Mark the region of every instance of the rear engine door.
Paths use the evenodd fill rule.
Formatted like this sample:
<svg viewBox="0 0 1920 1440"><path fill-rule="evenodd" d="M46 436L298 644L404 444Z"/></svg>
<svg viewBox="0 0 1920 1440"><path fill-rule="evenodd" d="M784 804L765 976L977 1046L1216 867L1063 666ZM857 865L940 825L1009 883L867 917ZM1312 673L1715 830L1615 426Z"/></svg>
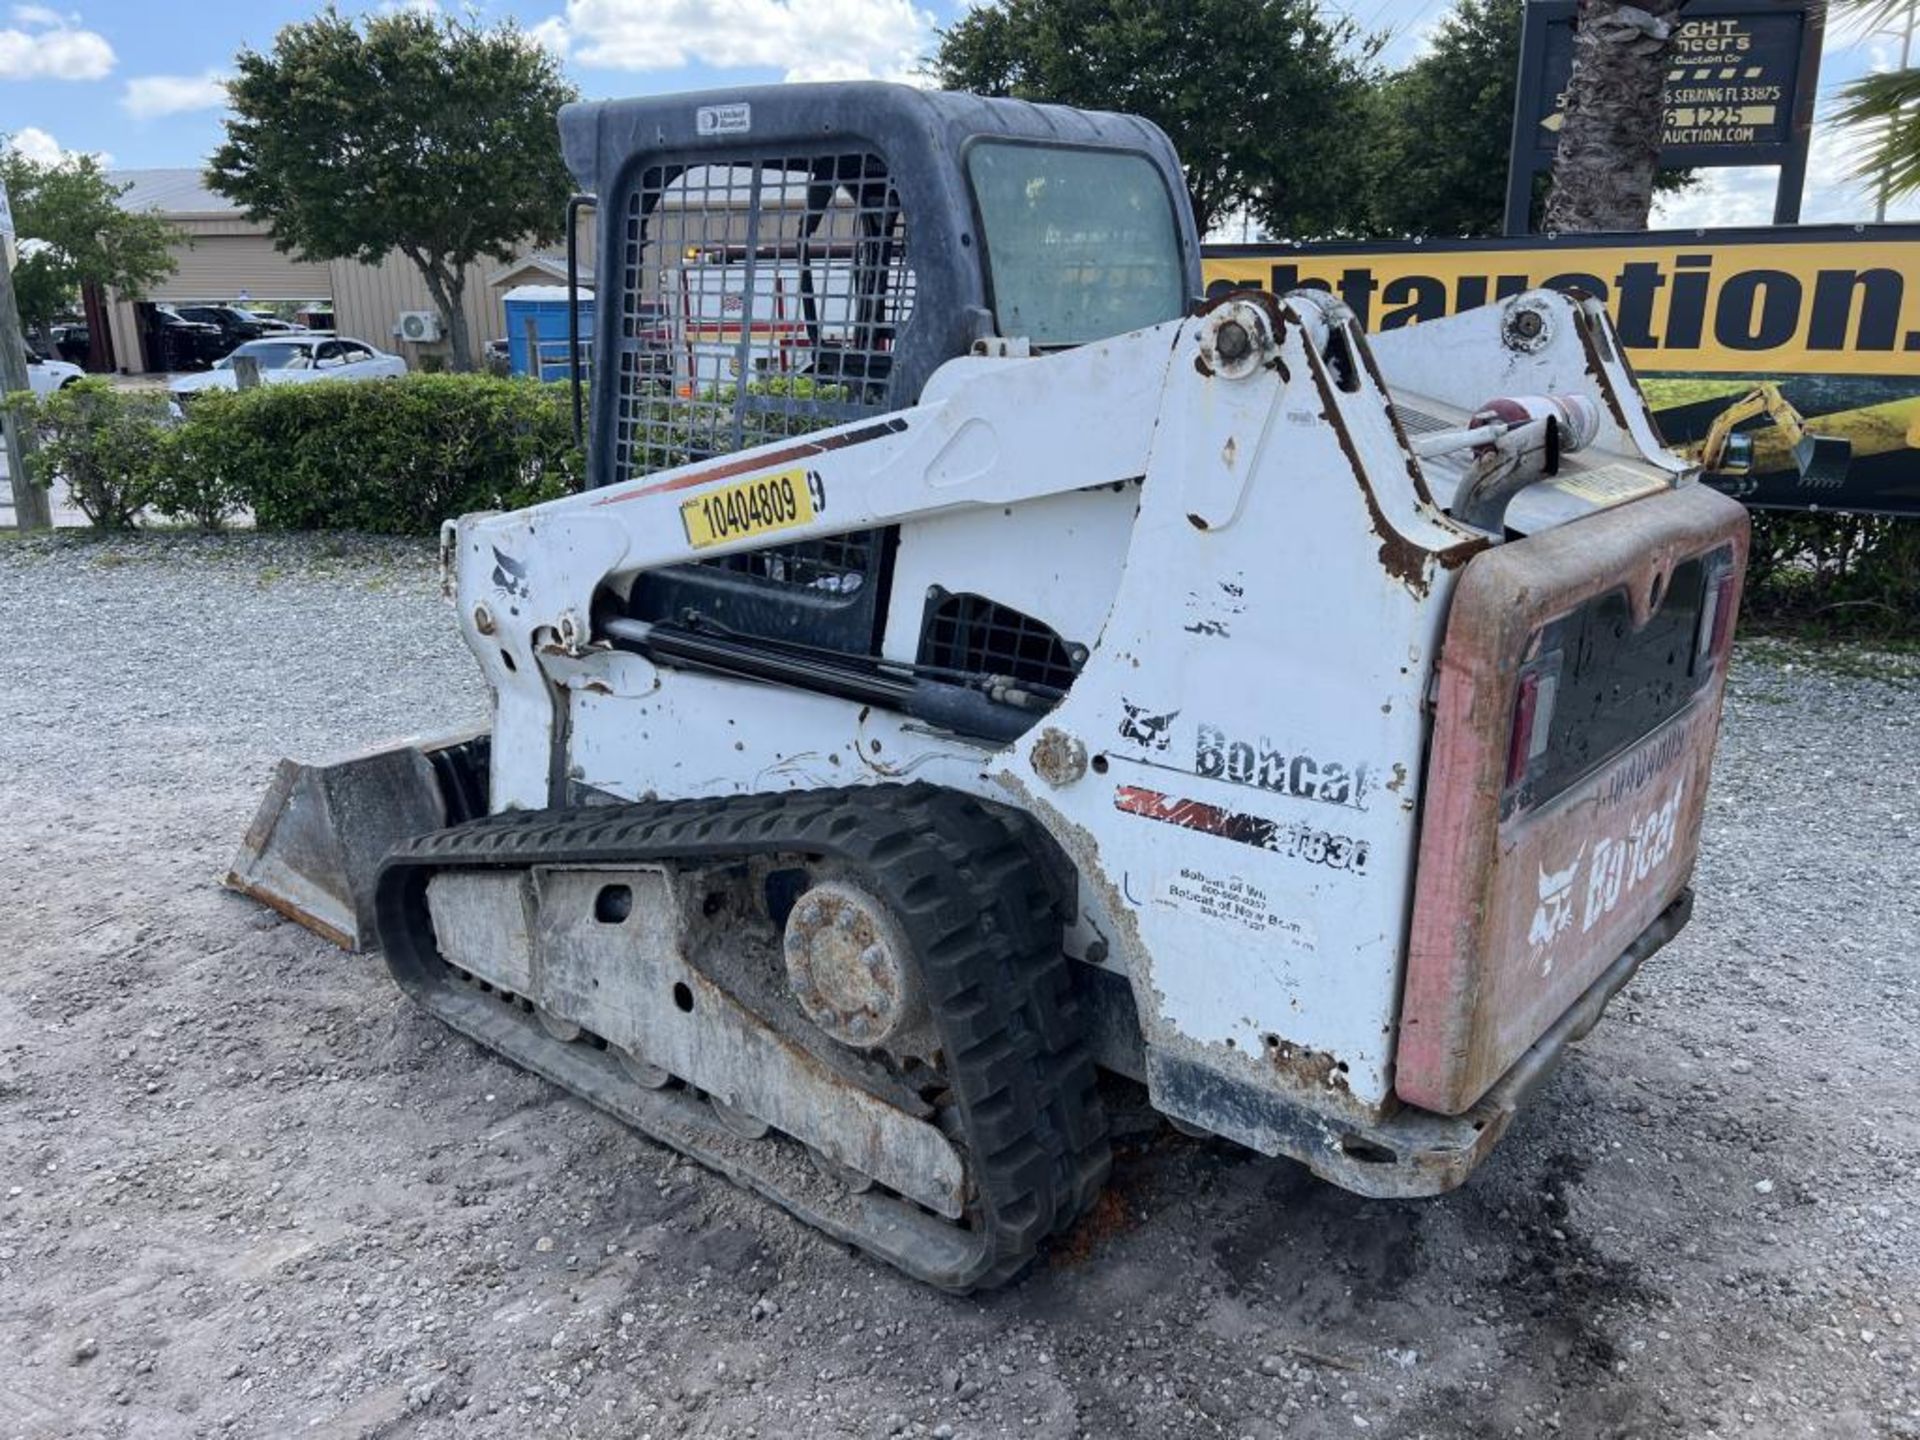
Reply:
<svg viewBox="0 0 1920 1440"><path fill-rule="evenodd" d="M1483 552L1462 569L1442 651L1395 1076L1401 1099L1451 1115L1469 1108L1679 895L1691 876L1721 711L1727 656L1748 546L1744 508L1698 485L1632 502Z"/></svg>

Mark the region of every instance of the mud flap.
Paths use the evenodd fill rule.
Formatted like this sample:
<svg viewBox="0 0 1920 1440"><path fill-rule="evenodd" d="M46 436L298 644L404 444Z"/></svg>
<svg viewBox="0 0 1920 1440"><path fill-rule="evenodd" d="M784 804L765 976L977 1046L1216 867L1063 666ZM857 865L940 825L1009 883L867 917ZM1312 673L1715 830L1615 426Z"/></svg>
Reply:
<svg viewBox="0 0 1920 1440"><path fill-rule="evenodd" d="M411 837L463 821L485 811L486 735L467 730L428 739L409 741L315 765L282 758L223 884L260 901L347 950L365 951L379 948L374 910L375 880L380 864L396 845Z"/></svg>

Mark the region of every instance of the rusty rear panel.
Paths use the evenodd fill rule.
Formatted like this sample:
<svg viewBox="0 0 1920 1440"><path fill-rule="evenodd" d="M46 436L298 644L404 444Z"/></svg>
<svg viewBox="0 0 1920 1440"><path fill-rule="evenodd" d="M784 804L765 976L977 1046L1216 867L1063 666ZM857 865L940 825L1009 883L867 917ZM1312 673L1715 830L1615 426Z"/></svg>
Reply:
<svg viewBox="0 0 1920 1440"><path fill-rule="evenodd" d="M1450 611L1439 681L1395 1074L1398 1096L1425 1109L1456 1115L1477 1101L1681 892L1693 867L1723 697L1726 655L1703 659L1696 640L1717 610L1737 606L1747 550L1747 516L1740 505L1697 485L1630 503L1478 555L1463 570ZM1532 759L1509 764L1523 675L1535 692L1547 676L1556 698ZM1730 565L1732 578L1711 602L1706 596Z"/></svg>

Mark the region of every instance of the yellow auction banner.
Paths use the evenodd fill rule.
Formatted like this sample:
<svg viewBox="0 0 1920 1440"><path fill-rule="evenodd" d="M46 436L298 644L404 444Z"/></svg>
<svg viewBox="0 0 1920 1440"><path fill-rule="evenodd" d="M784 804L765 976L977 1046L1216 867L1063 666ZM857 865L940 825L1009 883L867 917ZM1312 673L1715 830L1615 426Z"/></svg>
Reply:
<svg viewBox="0 0 1920 1440"><path fill-rule="evenodd" d="M1716 418L1737 410L1756 443L1737 449L1748 469L1710 479L1755 505L1920 513L1920 433L1920 225L1806 227L1413 243L1206 247L1202 261L1209 296L1237 288L1324 288L1339 296L1374 333L1436 319L1539 287L1580 289L1605 301L1672 444L1704 446ZM1852 446L1854 460L1841 493L1812 494L1770 432L1788 408L1745 405L1760 384L1787 394L1795 423L1826 417Z"/></svg>
<svg viewBox="0 0 1920 1440"><path fill-rule="evenodd" d="M1203 262L1209 292L1251 284L1280 293L1305 286L1332 289L1354 310L1368 330L1385 330L1455 313L1535 287L1578 288L1605 300L1636 365L1647 371L1773 373L1783 366L1829 373L1920 376L1920 234L1901 226L1884 238L1865 228L1807 241L1788 229L1762 243L1725 241L1713 236L1647 236L1603 245L1535 242L1286 250L1239 247L1211 247Z"/></svg>

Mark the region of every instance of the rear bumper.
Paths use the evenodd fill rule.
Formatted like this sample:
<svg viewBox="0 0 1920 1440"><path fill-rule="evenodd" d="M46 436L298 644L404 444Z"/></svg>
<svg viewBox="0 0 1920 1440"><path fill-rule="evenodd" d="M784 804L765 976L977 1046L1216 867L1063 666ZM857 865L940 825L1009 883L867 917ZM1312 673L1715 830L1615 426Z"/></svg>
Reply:
<svg viewBox="0 0 1920 1440"><path fill-rule="evenodd" d="M1679 894L1471 1108L1459 1116L1442 1116L1408 1107L1377 1127L1377 1143L1395 1157L1391 1163L1357 1163L1325 1177L1359 1193L1382 1197L1432 1196L1458 1187L1496 1145L1523 1104L1559 1065L1569 1047L1592 1029L1613 997L1631 980L1645 960L1672 940L1691 918L1694 896L1690 887Z"/></svg>
<svg viewBox="0 0 1920 1440"><path fill-rule="evenodd" d="M1457 1188L1493 1150L1524 1103L1559 1064L1571 1044L1590 1032L1611 999L1628 983L1646 959L1667 944L1686 924L1692 913L1693 891L1685 888L1469 1109L1451 1117L1407 1106L1378 1121L1362 1124L1311 1112L1283 1098L1194 1066L1190 1075L1177 1073L1187 1064L1156 1051L1149 1060L1161 1085L1208 1090L1204 1103L1235 1114L1272 1142L1264 1148L1300 1161L1320 1177L1344 1189L1372 1198L1405 1199L1435 1196Z"/></svg>

